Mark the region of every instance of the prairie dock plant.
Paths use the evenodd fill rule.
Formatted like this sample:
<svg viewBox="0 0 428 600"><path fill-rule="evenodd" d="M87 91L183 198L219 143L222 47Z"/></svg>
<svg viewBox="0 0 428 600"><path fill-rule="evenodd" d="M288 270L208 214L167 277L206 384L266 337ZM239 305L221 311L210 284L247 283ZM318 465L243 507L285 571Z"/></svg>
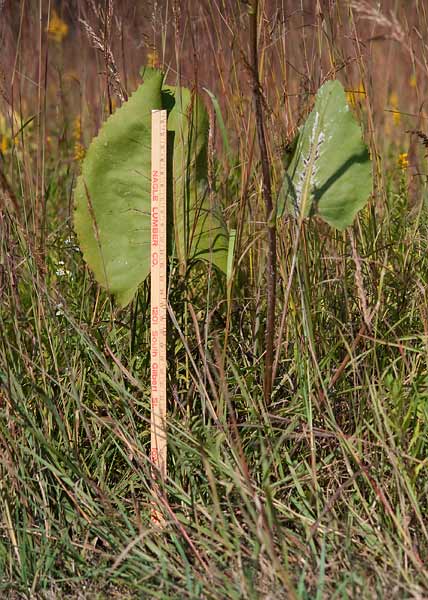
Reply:
<svg viewBox="0 0 428 600"><path fill-rule="evenodd" d="M428 17L423 3L313 2L261 0L254 2L65 0L0 1L0 124L8 143L0 151L0 598L212 600L390 598L394 600L428 598L428 227L425 96L428 89ZM150 111L157 106L169 110L170 235L168 297L168 477L161 497L153 496L150 445L150 313L147 241L150 139L147 135ZM273 258L277 265L269 403L266 390L269 264ZM165 518L162 531L149 521L153 503ZM268 257L267 228L275 229L276 250ZM265 202L269 184L273 210Z"/></svg>

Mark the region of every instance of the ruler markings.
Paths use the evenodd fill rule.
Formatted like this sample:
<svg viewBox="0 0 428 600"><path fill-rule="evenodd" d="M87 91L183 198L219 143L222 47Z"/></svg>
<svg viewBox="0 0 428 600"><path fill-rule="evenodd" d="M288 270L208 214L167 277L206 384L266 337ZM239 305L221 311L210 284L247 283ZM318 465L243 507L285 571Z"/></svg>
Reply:
<svg viewBox="0 0 428 600"><path fill-rule="evenodd" d="M163 110L153 110L152 115L152 156L151 179L151 456L155 483L154 492L159 492L158 478L164 482L167 474L167 443L166 420L167 399L166 384L167 365L166 350L167 290L167 192L166 151L167 129L167 112ZM152 513L152 520L159 522L163 521L155 509Z"/></svg>

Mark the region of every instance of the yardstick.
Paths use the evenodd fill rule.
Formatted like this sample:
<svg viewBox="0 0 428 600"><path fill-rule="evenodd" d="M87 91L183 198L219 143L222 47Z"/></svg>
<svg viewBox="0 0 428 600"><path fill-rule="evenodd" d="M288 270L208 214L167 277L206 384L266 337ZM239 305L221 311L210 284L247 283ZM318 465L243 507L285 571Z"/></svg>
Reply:
<svg viewBox="0 0 428 600"><path fill-rule="evenodd" d="M151 197L151 452L150 456L153 467L153 476L155 484L154 492L159 489L157 484L165 481L167 473L167 384L166 380L167 372L166 339L167 304L167 110L152 110ZM159 516L155 510L152 514L152 520L161 521Z"/></svg>

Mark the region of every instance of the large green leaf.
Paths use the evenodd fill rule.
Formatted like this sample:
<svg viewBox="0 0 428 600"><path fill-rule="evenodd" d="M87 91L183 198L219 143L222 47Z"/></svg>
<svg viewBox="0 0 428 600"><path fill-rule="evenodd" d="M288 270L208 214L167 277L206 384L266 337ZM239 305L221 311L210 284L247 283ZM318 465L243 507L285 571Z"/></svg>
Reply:
<svg viewBox="0 0 428 600"><path fill-rule="evenodd" d="M150 272L150 182L151 160L151 110L162 108L168 109L168 186L170 198L169 224L174 236L177 257L184 273L189 261L203 259L212 261L217 267L226 272L228 242L227 233L219 212L209 205L206 181L208 120L205 108L197 95L184 88L162 87L163 75L159 70L145 69L143 73L144 82L127 102L108 119L89 147L75 191L75 227L85 259L93 271L98 282L115 295L119 303L124 306L131 300L140 284Z"/></svg>
<svg viewBox="0 0 428 600"><path fill-rule="evenodd" d="M105 123L89 147L75 191L75 227L85 260L93 271L98 282L115 295L119 303L124 306L131 300L140 283L146 278L150 270L150 230L151 110L162 108L161 89L163 76L159 71L150 74L129 100L120 107Z"/></svg>
<svg viewBox="0 0 428 600"><path fill-rule="evenodd" d="M176 253L183 273L185 271L188 261L205 260L214 264L225 273L227 269L228 235L218 207L210 205L207 182L207 163L208 117L206 110L198 95L183 87L164 86L162 94L164 107L168 109L168 129L172 146L172 164L173 222L175 237Z"/></svg>
<svg viewBox="0 0 428 600"><path fill-rule="evenodd" d="M372 189L371 163L366 146L362 140L362 132L347 104L344 90L339 81L329 81L319 89L313 109L298 135L295 153L287 170L279 197L278 210L280 215L286 212L300 218L306 217L316 214L333 227L342 230L351 224L356 214L365 204Z"/></svg>

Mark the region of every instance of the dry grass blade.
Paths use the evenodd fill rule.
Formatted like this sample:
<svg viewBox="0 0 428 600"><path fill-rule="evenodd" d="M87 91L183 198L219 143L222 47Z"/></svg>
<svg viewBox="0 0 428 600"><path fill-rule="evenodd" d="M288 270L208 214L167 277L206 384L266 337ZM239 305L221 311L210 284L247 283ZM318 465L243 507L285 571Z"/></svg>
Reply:
<svg viewBox="0 0 428 600"><path fill-rule="evenodd" d="M0 211L3 209L11 213L14 213L19 219L20 215L20 207L17 199L15 194L12 189L4 173L3 174L1 163L0 164Z"/></svg>
<svg viewBox="0 0 428 600"><path fill-rule="evenodd" d="M100 20L100 28L98 34L93 28L85 19L79 19L93 48L97 49L102 53L104 60L109 83L111 84L115 92L121 101L127 100L127 94L121 83L119 73L113 53L111 49L109 41L111 33L113 9L112 1L109 0L106 14L100 9L93 5L93 10Z"/></svg>
<svg viewBox="0 0 428 600"><path fill-rule="evenodd" d="M350 3L351 8L362 18L387 29L391 38L399 43L405 42L407 38L404 30L395 14L391 10L389 14L389 18L380 10L379 5L376 6L364 1L358 2L354 1Z"/></svg>
<svg viewBox="0 0 428 600"><path fill-rule="evenodd" d="M0 59L0 95L6 103L10 106L11 102L10 99L10 95L7 88L5 72Z"/></svg>

